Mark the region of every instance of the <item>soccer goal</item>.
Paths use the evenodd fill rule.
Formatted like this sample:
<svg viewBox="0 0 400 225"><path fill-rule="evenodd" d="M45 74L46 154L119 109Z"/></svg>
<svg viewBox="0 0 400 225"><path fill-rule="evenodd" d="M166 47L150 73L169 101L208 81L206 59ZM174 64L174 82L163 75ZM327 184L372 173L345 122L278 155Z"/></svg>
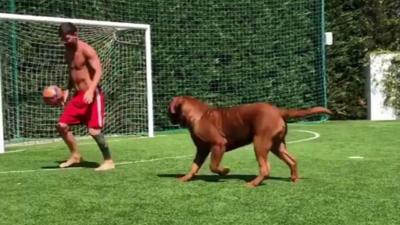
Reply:
<svg viewBox="0 0 400 225"><path fill-rule="evenodd" d="M63 22L70 22L77 25L79 37L89 43L97 50L103 66L103 76L101 85L106 94L106 126L104 132L109 135L132 135L145 134L150 137L154 136L153 125L153 111L150 25L129 23L50 17L10 14L0 13L0 92L1 96L0 125L0 152L4 152L4 145L18 141L49 139L58 137L55 126L61 111L61 107L50 107L44 104L41 98L41 92L45 86L52 85L67 86L68 73L64 57L64 47L58 35L58 25ZM79 126L73 129L76 135L86 135L86 128Z"/></svg>

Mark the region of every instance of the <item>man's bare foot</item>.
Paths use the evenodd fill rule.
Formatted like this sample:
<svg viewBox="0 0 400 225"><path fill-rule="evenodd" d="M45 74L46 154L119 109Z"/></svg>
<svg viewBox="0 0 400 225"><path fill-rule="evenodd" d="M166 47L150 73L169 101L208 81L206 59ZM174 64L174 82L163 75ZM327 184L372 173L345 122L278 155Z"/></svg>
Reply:
<svg viewBox="0 0 400 225"><path fill-rule="evenodd" d="M193 175L189 173L189 174L186 175L179 178L180 181L182 182L186 182L192 179L194 175Z"/></svg>
<svg viewBox="0 0 400 225"><path fill-rule="evenodd" d="M60 164L59 165L60 168L66 168L72 166L72 165L81 163L84 160L79 156L71 156L69 159L64 162Z"/></svg>
<svg viewBox="0 0 400 225"><path fill-rule="evenodd" d="M115 165L113 161L111 160L105 160L100 166L95 169L95 171L105 171L110 170L115 168Z"/></svg>

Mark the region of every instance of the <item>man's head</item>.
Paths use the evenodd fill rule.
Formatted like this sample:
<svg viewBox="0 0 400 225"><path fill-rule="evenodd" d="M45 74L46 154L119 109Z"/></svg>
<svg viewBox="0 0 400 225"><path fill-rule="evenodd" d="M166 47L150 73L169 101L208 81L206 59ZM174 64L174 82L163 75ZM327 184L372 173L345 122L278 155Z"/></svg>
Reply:
<svg viewBox="0 0 400 225"><path fill-rule="evenodd" d="M63 41L65 46L76 46L78 38L77 33L77 29L75 25L74 24L67 22L69 23L62 23L60 24L58 32L59 32L59 35Z"/></svg>

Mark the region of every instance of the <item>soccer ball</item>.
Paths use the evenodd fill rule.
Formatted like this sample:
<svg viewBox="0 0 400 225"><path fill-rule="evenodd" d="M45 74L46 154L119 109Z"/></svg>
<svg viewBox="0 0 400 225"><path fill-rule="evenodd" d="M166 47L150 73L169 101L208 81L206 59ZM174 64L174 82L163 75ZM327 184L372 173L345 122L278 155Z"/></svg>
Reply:
<svg viewBox="0 0 400 225"><path fill-rule="evenodd" d="M55 85L50 85L52 86L45 87L44 91L43 89L42 97L44 101L47 105L56 106L62 105L61 104L63 100L63 93L62 89Z"/></svg>

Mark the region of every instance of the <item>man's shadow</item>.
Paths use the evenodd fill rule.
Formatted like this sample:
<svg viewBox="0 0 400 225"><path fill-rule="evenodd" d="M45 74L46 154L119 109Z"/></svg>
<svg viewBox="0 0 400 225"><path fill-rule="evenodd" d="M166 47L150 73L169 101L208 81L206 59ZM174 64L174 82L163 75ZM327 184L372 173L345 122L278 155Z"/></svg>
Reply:
<svg viewBox="0 0 400 225"><path fill-rule="evenodd" d="M97 168L100 164L96 162L86 161L80 161L82 162L73 164L67 168ZM59 165L60 164L66 161L56 161L54 162L58 165L54 166L44 166L40 168L45 169L66 169L64 168L60 168Z"/></svg>
<svg viewBox="0 0 400 225"><path fill-rule="evenodd" d="M192 179L193 181L197 180L201 180L209 182L224 182L224 180L228 179L228 180L232 179L241 180L248 182L252 180L256 177L256 175L242 174L230 174L223 176L218 175L214 174L206 174L202 175L197 175ZM184 176L184 174L159 174L156 176L163 178L176 178L176 179L182 176ZM273 180L291 182L290 178L288 177L280 177L270 176L265 180Z"/></svg>

